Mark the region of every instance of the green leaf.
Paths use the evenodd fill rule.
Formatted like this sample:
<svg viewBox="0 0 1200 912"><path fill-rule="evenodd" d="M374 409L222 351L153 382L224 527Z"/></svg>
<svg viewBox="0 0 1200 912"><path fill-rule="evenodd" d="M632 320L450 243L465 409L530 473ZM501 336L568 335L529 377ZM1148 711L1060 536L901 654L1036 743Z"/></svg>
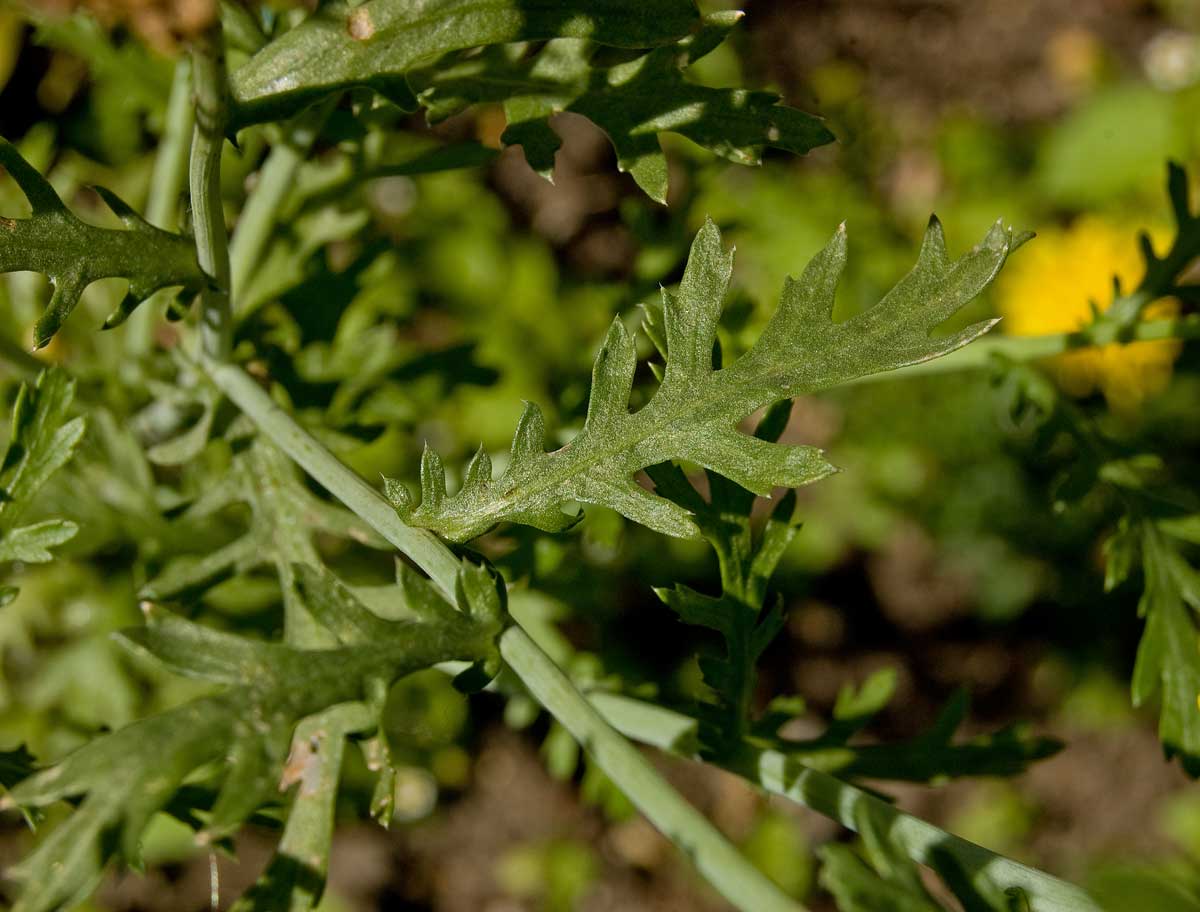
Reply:
<svg viewBox="0 0 1200 912"><path fill-rule="evenodd" d="M231 834L260 807L278 801L280 790L298 782L310 788L303 763L298 770L285 769L288 747L301 720L359 700L371 700L402 676L447 660L492 661L503 622L501 605L480 593L497 585L489 570L465 564L459 579L467 600L462 611L442 615L437 622L390 622L373 615L327 572L308 567L302 573L304 595L314 603L313 616L334 622L333 634L342 633L340 644L326 649L300 649L278 643L256 641L208 629L158 609L148 610L146 626L122 632L120 642L177 673L229 686L224 690L93 740L52 767L32 774L13 786L5 804L36 809L64 799L82 799L76 809L12 873L25 885L15 912L44 912L85 899L112 854L136 864L141 835L152 815L170 805L186 779L219 760L209 777L215 792L202 836L208 842ZM338 713L345 728L336 738L339 752L343 734L373 725L367 713ZM296 883L276 869L263 889ZM354 620L347 628L342 612Z"/></svg>
<svg viewBox="0 0 1200 912"><path fill-rule="evenodd" d="M1159 735L1168 756L1178 755L1185 770L1192 776L1200 776L1200 631L1196 612L1200 611L1200 572L1191 567L1170 541L1150 522L1143 524L1142 547L1145 589L1138 609L1147 621L1139 647L1132 682L1133 705L1140 706L1161 691Z"/></svg>
<svg viewBox="0 0 1200 912"><path fill-rule="evenodd" d="M69 541L79 529L74 523L63 519L49 519L23 526L17 525L36 495L56 472L71 459L84 433L85 427L83 418L69 416L76 384L64 371L53 369L42 372L33 385L22 384L14 407L10 440L0 467L0 561L46 562L52 559L49 549Z"/></svg>
<svg viewBox="0 0 1200 912"><path fill-rule="evenodd" d="M1142 231L1138 237L1141 255L1145 268L1142 278L1132 293L1123 296L1118 286L1112 305L1094 319L1094 326L1115 325L1121 332L1128 332L1142 317L1147 307L1156 300L1172 295L1187 299L1195 299L1195 285L1180 285L1181 279L1200 252L1200 215L1192 211L1189 199L1189 183L1186 169L1174 162L1169 162L1167 172L1167 192L1175 225L1175 232L1169 248L1163 256L1158 256L1148 232Z"/></svg>
<svg viewBox="0 0 1200 912"><path fill-rule="evenodd" d="M196 260L194 246L188 238L154 228L111 192L97 186L96 192L125 225L126 230L104 229L85 223L70 212L48 182L6 140L0 139L0 163L21 188L33 210L30 219L0 218L0 272L33 271L47 275L54 285L53 297L33 330L36 348L47 344L74 308L87 285L106 277L127 277L130 287L123 301L105 323L105 329L120 324L138 304L160 289L175 286L194 293L207 281Z"/></svg>
<svg viewBox="0 0 1200 912"><path fill-rule="evenodd" d="M552 40L536 57L527 58L506 47L493 48L458 65L414 76L413 84L428 83L416 93L434 121L455 113L473 102L503 102L509 125L502 138L506 144L522 146L530 166L549 178L560 141L547 122L549 117L566 110L587 117L603 130L615 148L620 169L629 172L650 197L665 204L667 192L667 164L659 142L660 133L675 132L735 163L757 165L766 146L801 154L835 139L818 118L781 104L774 93L704 87L685 80L684 70L723 41L742 14L723 13L705 18L702 29L677 43L610 67L592 65L599 49L592 42L569 39Z"/></svg>
<svg viewBox="0 0 1200 912"><path fill-rule="evenodd" d="M675 295L664 291L665 335L669 354L662 383L648 405L633 414L627 409L635 364L634 342L619 319L614 322L596 359L587 417L582 431L567 445L548 454L541 410L528 403L514 434L508 466L499 478L493 478L489 459L482 451L467 469L462 490L448 495L440 460L430 451L422 460L420 505L394 482L385 489L405 521L462 542L505 520L551 531L563 530L574 521L561 508L574 501L605 505L658 532L692 538L700 531L690 510L643 489L633 478L638 470L676 458L698 463L754 493L768 494L775 486L796 487L822 478L834 470L816 448L770 443L738 432L737 424L756 409L869 374L926 361L959 348L988 330L992 322L977 323L948 336L932 337L929 333L988 286L1019 239L996 225L980 244L956 261L948 259L939 222L930 223L917 265L878 305L843 323L831 322L835 290L846 259L846 234L841 228L799 279L786 282L780 307L751 351L727 367L713 369L712 354L718 320L732 270L732 255L723 249L718 229L709 221L696 237L681 285Z"/></svg>
<svg viewBox="0 0 1200 912"><path fill-rule="evenodd" d="M250 504L251 519L245 533L222 547L199 555L178 555L144 586L139 596L152 600L172 599L200 591L232 575L245 573L260 567L271 567L290 580L292 566L300 559L298 548L310 548L313 533L321 533L380 548L388 547L367 525L343 508L318 498L304 485L294 465L266 442L257 441L239 455L221 485L211 488L174 523L183 530L198 519L236 503Z"/></svg>
<svg viewBox="0 0 1200 912"><path fill-rule="evenodd" d="M0 560L34 563L48 562L53 558L49 549L62 544L74 537L78 530L78 525L68 520L52 519L17 528L6 534L0 542Z"/></svg>
<svg viewBox="0 0 1200 912"><path fill-rule="evenodd" d="M790 716L766 716L755 729L798 766L822 770L847 780L862 779L931 783L946 779L970 776L1009 776L1023 773L1032 763L1056 754L1063 745L1054 739L1031 735L1027 725L1016 724L992 733L978 734L965 738L955 737L968 712L969 702L966 691L959 691L945 705L934 724L926 731L906 741L877 744L850 744L851 740L870 723L873 718L890 700L895 675L886 669L873 675L857 692L847 687L840 694L834 719L823 734L808 741L789 741L778 738L776 731Z"/></svg>
<svg viewBox="0 0 1200 912"><path fill-rule="evenodd" d="M714 599L682 585L656 591L660 598L688 624L717 631L724 642L722 654L703 653L698 661L705 683L711 688L715 702L698 706L700 749L707 758L730 761L737 757L750 730L750 711L757 680L756 665L763 652L781 630L785 618L779 603L764 609L766 588L776 564L796 530L795 495L791 492L781 499L759 530L751 525L755 494L713 472L706 473L710 499L705 500L677 465L665 463L646 470L662 496L692 512L699 529L718 555L723 593ZM780 437L791 411L791 400L784 400L770 409L759 423L754 439L771 443Z"/></svg>
<svg viewBox="0 0 1200 912"><path fill-rule="evenodd" d="M407 73L448 53L488 45L559 38L584 38L601 44L629 48L655 47L684 37L699 19L692 0L605 0L601 3L557 0L431 0L417 5L405 0L369 0L363 4L326 3L295 28L269 44L232 74L233 127L283 118L331 92L358 86L369 87L411 111L416 102L405 78Z"/></svg>

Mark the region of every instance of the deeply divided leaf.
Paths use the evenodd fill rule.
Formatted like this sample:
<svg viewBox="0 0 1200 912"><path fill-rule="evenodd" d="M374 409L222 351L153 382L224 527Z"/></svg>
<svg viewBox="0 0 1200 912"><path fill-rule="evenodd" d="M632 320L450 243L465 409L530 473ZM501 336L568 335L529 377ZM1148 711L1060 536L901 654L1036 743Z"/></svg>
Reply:
<svg viewBox="0 0 1200 912"><path fill-rule="evenodd" d="M231 88L236 107L235 121L238 125L280 118L300 109L326 93L355 86L367 86L410 110L416 102L405 78L409 72L448 53L488 45L566 37L581 38L616 47L653 47L683 38L699 19L692 0L606 0L600 3L571 0L455 0L369 0L363 4L327 3L294 29L266 46L234 73Z"/></svg>
<svg viewBox="0 0 1200 912"><path fill-rule="evenodd" d="M23 526L18 524L37 493L73 455L85 430L84 419L70 415L76 385L64 371L54 369L43 372L33 385L22 384L14 407L11 434L0 468L0 561L46 562L51 559L50 548L63 544L75 535L77 528L74 523L61 519L47 519Z"/></svg>
<svg viewBox="0 0 1200 912"><path fill-rule="evenodd" d="M482 457L476 459L460 491L448 495L441 463L431 452L422 460L420 505L393 483L386 489L404 520L459 542L470 539L502 521L525 523L550 532L565 529L575 520L563 510L573 502L601 503L660 533L691 538L699 533L691 510L649 491L634 479L639 470L671 460L695 462L756 494L768 494L775 486L797 487L827 476L833 469L816 448L773 443L739 432L738 423L761 407L867 375L929 360L965 345L993 325L984 321L943 337L931 332L986 288L1020 238L996 225L979 244L955 261L948 258L940 225L935 219L929 226L917 264L879 304L839 324L831 320L836 288L846 260L846 233L841 228L797 280L787 280L778 310L753 348L732 364L714 369L712 353L720 314L732 271L732 253L724 249L718 229L709 221L696 237L681 284L676 293L664 292L664 336L668 356L662 383L646 407L630 413L629 400L636 360L633 340L619 319L614 322L594 363L592 389L584 428L568 445L547 453L541 410L528 403L515 431L507 469L496 479Z"/></svg>
<svg viewBox="0 0 1200 912"><path fill-rule="evenodd" d="M151 657L174 672L227 686L224 690L93 740L55 765L23 779L13 787L5 803L35 809L63 800L79 800L76 809L11 873L24 884L16 912L47 912L85 899L111 856L137 863L141 836L151 817L162 809L192 819L196 810L203 812L205 841L229 836L259 808L279 802L282 791L305 779L304 772L284 767L299 720L351 701L376 700L392 681L443 661L495 662L497 638L503 627L502 606L476 592L495 583L488 569L464 564L459 611L447 605L436 621L387 621L373 614L326 571L311 567L300 569L301 590L315 617L329 624L336 644L324 649L303 649L221 633L157 609L150 609L146 626L123 632L121 640L133 650ZM362 714L364 727L372 725L370 714Z"/></svg>
<svg viewBox="0 0 1200 912"><path fill-rule="evenodd" d="M1161 695L1159 735L1168 756L1178 755L1185 770L1192 776L1200 776L1200 649L1200 573L1188 563L1169 537L1153 524L1147 523L1143 527L1142 546L1145 586L1140 608L1146 624L1139 646L1132 684L1132 694L1135 705L1142 705L1157 693Z"/></svg>
<svg viewBox="0 0 1200 912"><path fill-rule="evenodd" d="M569 39L554 40L531 59L502 46L453 66L414 76L420 103L428 107L432 119L440 119L476 101L502 102L508 122L502 142L522 146L530 166L549 178L561 142L548 123L549 116L566 111L585 116L602 129L615 148L620 169L629 172L651 199L667 202L667 162L659 143L661 133L674 132L737 164L757 165L766 146L802 154L835 138L818 118L781 104L775 93L705 87L686 80L684 70L722 42L741 14L728 13L706 18L700 29L677 43L610 66L596 64L597 48L593 42Z"/></svg>
<svg viewBox="0 0 1200 912"><path fill-rule="evenodd" d="M233 74L234 128L293 113L324 94L356 86L367 86L408 110L425 107L431 120L440 120L477 102L502 103L508 123L502 142L522 146L532 168L549 177L560 142L547 119L566 110L587 117L603 130L616 149L620 170L628 171L647 194L661 203L667 199L667 165L658 141L661 133L677 133L740 165L758 163L766 146L801 154L834 138L818 118L781 104L774 93L704 87L686 80L683 71L722 42L742 14L726 13L700 18L691 0L657 0L653 2L559 3L523 0L431 0L420 5L393 0L371 0L360 5L326 4L299 26L268 45ZM606 62L612 48L642 50ZM545 47L530 56L528 42L544 41Z"/></svg>
<svg viewBox="0 0 1200 912"><path fill-rule="evenodd" d="M188 238L153 227L114 194L100 187L95 190L126 227L122 230L101 228L84 222L68 210L48 181L24 160L13 145L0 138L0 163L21 188L33 211L29 218L0 218L0 272L31 271L44 274L53 282L54 294L34 329L35 347L46 346L75 307L86 287L96 280L118 276L129 280L128 293L104 325L109 328L122 322L137 305L159 289L173 287L195 292L205 283L205 277L196 260L194 246Z"/></svg>

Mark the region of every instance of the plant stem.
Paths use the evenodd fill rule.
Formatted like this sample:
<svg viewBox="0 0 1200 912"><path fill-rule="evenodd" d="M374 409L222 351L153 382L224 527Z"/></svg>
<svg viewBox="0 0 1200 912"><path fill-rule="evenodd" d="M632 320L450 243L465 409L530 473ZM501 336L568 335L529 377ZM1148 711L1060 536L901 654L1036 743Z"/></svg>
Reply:
<svg viewBox="0 0 1200 912"><path fill-rule="evenodd" d="M187 180L189 155L194 124L194 112L191 95L191 65L187 57L181 57L176 64L165 117L164 130L155 160L147 203L147 221L163 230L174 231L178 226L179 200ZM134 357L144 355L152 347L152 333L158 305L165 295L158 293L131 314L125 330L126 350Z"/></svg>
<svg viewBox="0 0 1200 912"><path fill-rule="evenodd" d="M858 830L865 814L873 818L881 831L890 833L913 861L929 865L939 854L953 858L972 879L981 877L1003 890L1016 887L1026 892L1035 912L1100 912L1100 908L1081 888L983 848L902 811L887 802L825 772L808 767L779 750L751 750L745 763L732 771L770 791L811 808L853 830ZM596 693L587 695L590 703L608 722L629 738L693 759L699 722L688 716L660 706L614 694Z"/></svg>
<svg viewBox="0 0 1200 912"><path fill-rule="evenodd" d="M449 601L455 602L455 585L460 565L453 553L432 533L402 523L394 508L381 495L304 430L256 381L236 365L205 357L203 367L215 384L291 459L427 573Z"/></svg>
<svg viewBox="0 0 1200 912"><path fill-rule="evenodd" d="M189 155L195 118L191 94L191 65L188 57L180 57L176 64L165 117L164 130L155 160L147 203L147 222L165 230L173 231L178 229L179 202L187 180Z"/></svg>
<svg viewBox="0 0 1200 912"><path fill-rule="evenodd" d="M221 20L230 45L249 54L254 54L267 43L267 39L256 16L238 0L221 0L220 5Z"/></svg>
<svg viewBox="0 0 1200 912"><path fill-rule="evenodd" d="M563 725L632 802L687 856L698 871L732 904L746 910L798 910L797 904L783 896L762 873L750 866L731 844L694 808L669 787L635 746L616 733L552 660L520 626L509 627L500 640L501 655L541 705Z"/></svg>
<svg viewBox="0 0 1200 912"><path fill-rule="evenodd" d="M191 153L190 188L193 211L193 225L199 264L212 280L201 296L201 346L206 356L222 360L228 359L232 347L232 323L230 303L230 267L227 236L220 187L220 167L228 109L228 89L221 27L219 21L194 43L192 51L194 75L196 122Z"/></svg>
<svg viewBox="0 0 1200 912"><path fill-rule="evenodd" d="M764 875L743 858L714 827L671 788L630 743L606 723L555 664L520 627L512 627L501 638L501 653L512 669L552 715L577 738L601 768L659 830L671 839L730 902L747 912L801 912L801 907L782 894ZM385 499L318 442L309 436L251 377L235 365L206 357L203 363L213 382L280 448L316 480L423 569L452 602L459 563L450 550L431 533L406 526Z"/></svg>
<svg viewBox="0 0 1200 912"><path fill-rule="evenodd" d="M330 98L301 115L290 125L284 128L284 139L273 146L258 174L257 183L246 201L235 229L230 250L232 285L232 299L235 304L240 301L245 288L266 249L276 222L276 218L289 193L293 190L296 174L336 101Z"/></svg>
<svg viewBox="0 0 1200 912"><path fill-rule="evenodd" d="M1140 322L1133 327L1127 338L1121 338L1119 329L1111 323L1101 323L1090 329L1069 333L1032 336L999 336L984 338L940 358L892 371L864 376L841 385L848 386L932 374L985 368L997 357L1020 361L1038 360L1082 348L1119 342L1154 341L1170 339L1193 340L1200 339L1200 317L1183 318Z"/></svg>

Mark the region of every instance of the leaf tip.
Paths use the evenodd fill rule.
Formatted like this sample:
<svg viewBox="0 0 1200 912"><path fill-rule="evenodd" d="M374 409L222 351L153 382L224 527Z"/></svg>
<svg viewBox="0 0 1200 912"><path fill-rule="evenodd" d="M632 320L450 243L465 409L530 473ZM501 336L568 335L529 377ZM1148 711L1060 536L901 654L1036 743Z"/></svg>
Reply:
<svg viewBox="0 0 1200 912"><path fill-rule="evenodd" d="M384 494L393 507L402 515L406 515L412 511L412 495L401 481L387 476L381 476L383 480Z"/></svg>

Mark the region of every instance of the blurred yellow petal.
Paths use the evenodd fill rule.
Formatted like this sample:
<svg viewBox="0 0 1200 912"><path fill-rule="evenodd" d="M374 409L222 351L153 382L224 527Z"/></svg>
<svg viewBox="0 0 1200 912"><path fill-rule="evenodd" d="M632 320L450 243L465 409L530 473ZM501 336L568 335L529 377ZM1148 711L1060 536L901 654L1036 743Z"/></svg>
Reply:
<svg viewBox="0 0 1200 912"><path fill-rule="evenodd" d="M1014 258L998 281L998 307L1006 333L1013 335L1042 335L1076 331L1091 322L1093 304L1103 310L1112 304L1114 275L1126 291L1135 287L1143 275L1144 267L1133 227L1096 216L1083 216L1068 228L1043 230L1027 255ZM1146 398L1160 393L1169 383L1172 367L1182 348L1177 339L1106 346L1070 352L1052 359L1046 367L1066 394L1080 398L1101 390L1113 412L1132 415ZM1144 319L1164 319L1179 314L1179 303L1171 298L1152 303L1144 312ZM1165 240L1165 232L1150 232L1157 247Z"/></svg>

